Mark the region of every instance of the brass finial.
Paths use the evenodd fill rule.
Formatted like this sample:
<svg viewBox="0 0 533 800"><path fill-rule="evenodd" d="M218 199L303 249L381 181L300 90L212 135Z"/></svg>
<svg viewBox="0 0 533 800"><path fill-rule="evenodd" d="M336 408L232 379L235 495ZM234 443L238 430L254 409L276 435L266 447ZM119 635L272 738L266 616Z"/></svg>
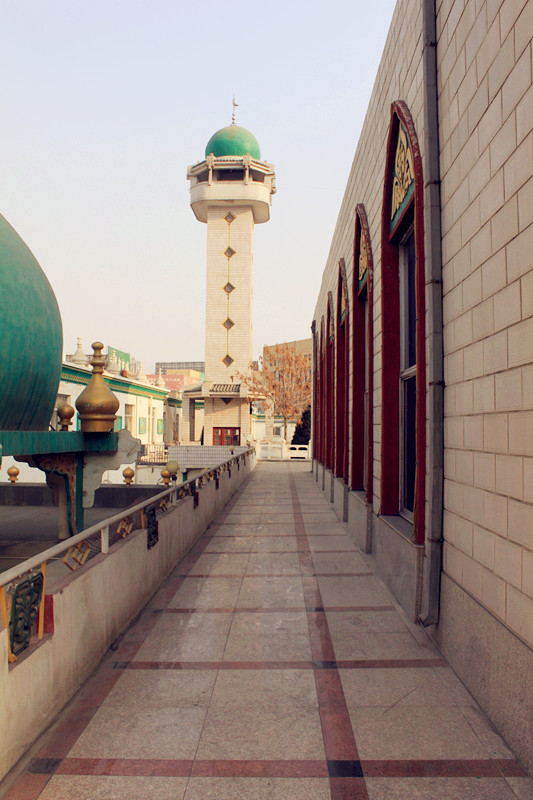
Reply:
<svg viewBox="0 0 533 800"><path fill-rule="evenodd" d="M65 403L57 409L57 414L60 426L60 431L68 431L70 425L73 417L75 413L75 409L69 404Z"/></svg>
<svg viewBox="0 0 533 800"><path fill-rule="evenodd" d="M171 473L165 468L164 467L161 471L161 476L163 480L165 487L167 487L170 485Z"/></svg>
<svg viewBox="0 0 533 800"><path fill-rule="evenodd" d="M124 469L122 473L124 478L124 481L127 486L131 485L135 474L134 470L130 467L129 466Z"/></svg>
<svg viewBox="0 0 533 800"><path fill-rule="evenodd" d="M235 96L233 94L232 104L233 108L232 115L232 125L236 125L236 117L235 110L238 105L235 100Z"/></svg>
<svg viewBox="0 0 533 800"><path fill-rule="evenodd" d="M177 461L173 460L169 460L165 467L174 483L177 479L177 475L180 470L180 467Z"/></svg>
<svg viewBox="0 0 533 800"><path fill-rule="evenodd" d="M15 484L18 478L20 471L17 467L13 465L7 471L9 478L11 484Z"/></svg>
<svg viewBox="0 0 533 800"><path fill-rule="evenodd" d="M119 407L119 401L106 384L103 375L105 360L102 354L104 345L100 342L94 342L92 346L94 354L90 363L93 368L91 378L86 388L76 400L76 407L78 411L82 433L99 433L113 431L116 413Z"/></svg>

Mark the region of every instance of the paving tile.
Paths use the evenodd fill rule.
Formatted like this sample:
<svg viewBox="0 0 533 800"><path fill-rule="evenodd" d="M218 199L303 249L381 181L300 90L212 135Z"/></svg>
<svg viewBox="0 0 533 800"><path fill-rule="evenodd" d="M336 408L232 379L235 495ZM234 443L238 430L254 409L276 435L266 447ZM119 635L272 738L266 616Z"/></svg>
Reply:
<svg viewBox="0 0 533 800"><path fill-rule="evenodd" d="M249 578L245 577L242 581L242 585L237 602L237 607L251 608L300 607L304 605L304 598L301 578L295 577L279 577Z"/></svg>
<svg viewBox="0 0 533 800"><path fill-rule="evenodd" d="M369 800L517 800L504 779L455 778L370 778L366 780Z"/></svg>
<svg viewBox="0 0 533 800"><path fill-rule="evenodd" d="M211 699L211 708L222 709L227 708L256 707L257 709L279 707L286 709L319 707L314 677L311 670L228 670L219 672Z"/></svg>
<svg viewBox="0 0 533 800"><path fill-rule="evenodd" d="M196 756L201 759L307 759L324 758L324 747L318 709L308 708L292 708L289 715L283 707L262 708L259 715L254 705L236 708L210 708L207 714Z"/></svg>
<svg viewBox="0 0 533 800"><path fill-rule="evenodd" d="M305 527L308 534L308 541L309 549L314 553L323 551L330 552L338 550L341 551L351 551L356 552L356 548L352 541L344 534L318 535L309 535L308 526Z"/></svg>
<svg viewBox="0 0 533 800"><path fill-rule="evenodd" d="M140 649L134 658L134 661L148 662L185 661L220 661L223 656L227 640L227 634L200 635L195 631L192 635L163 639L159 637L150 638Z"/></svg>
<svg viewBox="0 0 533 800"><path fill-rule="evenodd" d="M289 552L296 552L299 548L296 536L287 535L285 536L256 536L251 547L251 553L274 552L278 553Z"/></svg>
<svg viewBox="0 0 533 800"><path fill-rule="evenodd" d="M150 800L183 800L188 778L100 776L62 776L53 776L40 796L41 800L141 800L141 798L150 798Z"/></svg>
<svg viewBox="0 0 533 800"><path fill-rule="evenodd" d="M527 777L523 778L513 777L507 777L506 781L515 794L518 800L533 800L533 780Z"/></svg>
<svg viewBox="0 0 533 800"><path fill-rule="evenodd" d="M308 634L308 625L307 616L304 611L286 611L284 612L240 613L235 615L231 627L231 635L238 633L242 635L251 635L259 633L264 634Z"/></svg>
<svg viewBox="0 0 533 800"><path fill-rule="evenodd" d="M350 716L361 759L486 759L489 755L459 709L454 707L434 706L415 707L399 704L388 708L379 707L367 708L350 708Z"/></svg>
<svg viewBox="0 0 533 800"><path fill-rule="evenodd" d="M331 635L351 639L363 633L392 632L406 632L407 628L402 616L395 609L381 610L369 610L339 612L327 610L326 615Z"/></svg>
<svg viewBox="0 0 533 800"><path fill-rule="evenodd" d="M207 546L206 551L210 553L218 552L223 553L229 553L234 552L238 553L249 552L251 551L254 543L254 535L248 536L222 537L213 537Z"/></svg>
<svg viewBox="0 0 533 800"><path fill-rule="evenodd" d="M344 605L355 606L391 604L391 595L379 579L373 576L346 577L339 576L337 577L319 577L318 582L325 606L340 606Z"/></svg>
<svg viewBox="0 0 533 800"><path fill-rule="evenodd" d="M287 536L294 535L296 531L295 525L292 520L285 522L282 526L278 523L268 523L264 522L256 526L255 533L258 536Z"/></svg>
<svg viewBox="0 0 533 800"><path fill-rule="evenodd" d="M183 759L194 757L206 715L206 708L180 708L179 712L174 708L113 708L112 714L107 713L107 709L101 707L97 712L69 753L69 757L90 758L143 758Z"/></svg>
<svg viewBox="0 0 533 800"><path fill-rule="evenodd" d="M185 580L169 604L169 607L180 608L233 608L237 600L242 582L241 578L230 578L220 577L203 579L190 578Z"/></svg>
<svg viewBox="0 0 533 800"><path fill-rule="evenodd" d="M341 522L329 521L327 522L323 520L315 522L313 522L312 518L307 517L304 521L304 525L306 534L311 537L316 536L341 536L349 538Z"/></svg>
<svg viewBox="0 0 533 800"><path fill-rule="evenodd" d="M215 671L167 671L163 672L155 670L126 670L121 675L119 680L102 705L104 708L124 707L168 708L207 707L215 684L216 676Z"/></svg>
<svg viewBox="0 0 533 800"><path fill-rule="evenodd" d="M374 631L359 632L356 636L346 637L345 633L333 627L329 630L337 659L412 659L435 658L439 656L435 648L428 643L425 648L420 646L407 630L390 632Z"/></svg>
<svg viewBox="0 0 533 800"><path fill-rule="evenodd" d="M216 538L220 536L246 536L253 535L256 531L257 525L248 523L222 522L217 525L213 538Z"/></svg>
<svg viewBox="0 0 533 800"><path fill-rule="evenodd" d="M462 711L469 724L487 751L489 757L497 759L500 758L512 758L513 754L487 717L477 704L471 704L463 706Z"/></svg>
<svg viewBox="0 0 533 800"><path fill-rule="evenodd" d="M353 572L357 573L370 572L370 569L364 559L357 553L324 553L314 552L313 557L313 562L316 573L348 573Z"/></svg>
<svg viewBox="0 0 533 800"><path fill-rule="evenodd" d="M407 707L438 706L456 706L455 698L445 688L438 676L439 669L428 668L412 669L407 668L395 669L377 669L339 670L346 700L349 709L368 707L381 707L385 709L395 706Z"/></svg>
<svg viewBox="0 0 533 800"><path fill-rule="evenodd" d="M249 557L247 554L227 553L222 553L218 554L202 554L196 561L189 571L189 575L201 574L224 575L244 575L248 565Z"/></svg>
<svg viewBox="0 0 533 800"><path fill-rule="evenodd" d="M287 553L279 552L274 554L261 554L253 553L250 555L246 571L246 577L256 575L265 574L275 574L282 575L284 574L300 576L300 561L297 553Z"/></svg>
<svg viewBox="0 0 533 800"><path fill-rule="evenodd" d="M274 661L278 662L287 661L310 661L312 657L310 643L308 634L280 633L274 635L270 634L231 633L228 639L223 658L224 661Z"/></svg>
<svg viewBox="0 0 533 800"><path fill-rule="evenodd" d="M250 800L330 800L329 781L325 778L190 778L184 800Z"/></svg>
<svg viewBox="0 0 533 800"><path fill-rule="evenodd" d="M262 520L263 516L261 513L253 512L249 513L242 511L235 511L231 510L223 519L222 524L227 525L256 525Z"/></svg>

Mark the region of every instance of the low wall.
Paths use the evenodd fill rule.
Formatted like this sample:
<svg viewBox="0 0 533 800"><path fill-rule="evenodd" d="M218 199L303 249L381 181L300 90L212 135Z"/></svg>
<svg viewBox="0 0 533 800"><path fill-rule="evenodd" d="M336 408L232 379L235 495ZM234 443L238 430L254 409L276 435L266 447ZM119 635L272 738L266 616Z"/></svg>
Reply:
<svg viewBox="0 0 533 800"><path fill-rule="evenodd" d="M159 543L147 551L146 530L137 531L110 548L109 554L95 556L86 566L55 585L47 586L47 595L53 597L53 634L47 637L13 665L8 666L8 634L5 628L0 633L0 779L8 772L34 741L54 720L63 707L93 671L111 644L145 605L161 583L217 515L255 467L257 455L252 450L245 463L220 476L218 492L214 480L199 490L199 505L194 509L193 497L186 498L159 518Z"/></svg>

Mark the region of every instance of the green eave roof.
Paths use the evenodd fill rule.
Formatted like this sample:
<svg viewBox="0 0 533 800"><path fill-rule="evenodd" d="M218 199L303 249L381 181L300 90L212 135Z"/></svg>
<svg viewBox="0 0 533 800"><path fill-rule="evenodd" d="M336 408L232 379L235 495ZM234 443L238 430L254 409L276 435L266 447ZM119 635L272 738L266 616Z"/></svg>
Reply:
<svg viewBox="0 0 533 800"><path fill-rule="evenodd" d="M114 378L104 375L105 382L111 390L134 395L148 397L156 397L164 400L168 393L168 390L164 390L152 385L145 387L123 378L119 379ZM88 384L92 373L72 365L67 366L63 363L61 373L61 380L86 385Z"/></svg>

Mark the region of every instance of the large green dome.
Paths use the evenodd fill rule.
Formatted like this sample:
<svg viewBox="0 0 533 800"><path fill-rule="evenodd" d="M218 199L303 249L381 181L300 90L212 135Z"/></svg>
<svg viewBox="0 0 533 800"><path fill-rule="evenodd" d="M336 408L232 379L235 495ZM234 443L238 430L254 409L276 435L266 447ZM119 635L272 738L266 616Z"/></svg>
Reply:
<svg viewBox="0 0 533 800"><path fill-rule="evenodd" d="M57 300L50 284L35 258L24 242L0 214L0 351L2 378L0 385L0 430L47 430L54 409L61 372L62 346L62 324Z"/></svg>
<svg viewBox="0 0 533 800"><path fill-rule="evenodd" d="M239 126L232 124L216 132L210 139L206 147L205 152L206 157L212 153L215 157L230 156L243 156L248 153L255 159L260 160L260 150L259 145L254 135L247 130Z"/></svg>

